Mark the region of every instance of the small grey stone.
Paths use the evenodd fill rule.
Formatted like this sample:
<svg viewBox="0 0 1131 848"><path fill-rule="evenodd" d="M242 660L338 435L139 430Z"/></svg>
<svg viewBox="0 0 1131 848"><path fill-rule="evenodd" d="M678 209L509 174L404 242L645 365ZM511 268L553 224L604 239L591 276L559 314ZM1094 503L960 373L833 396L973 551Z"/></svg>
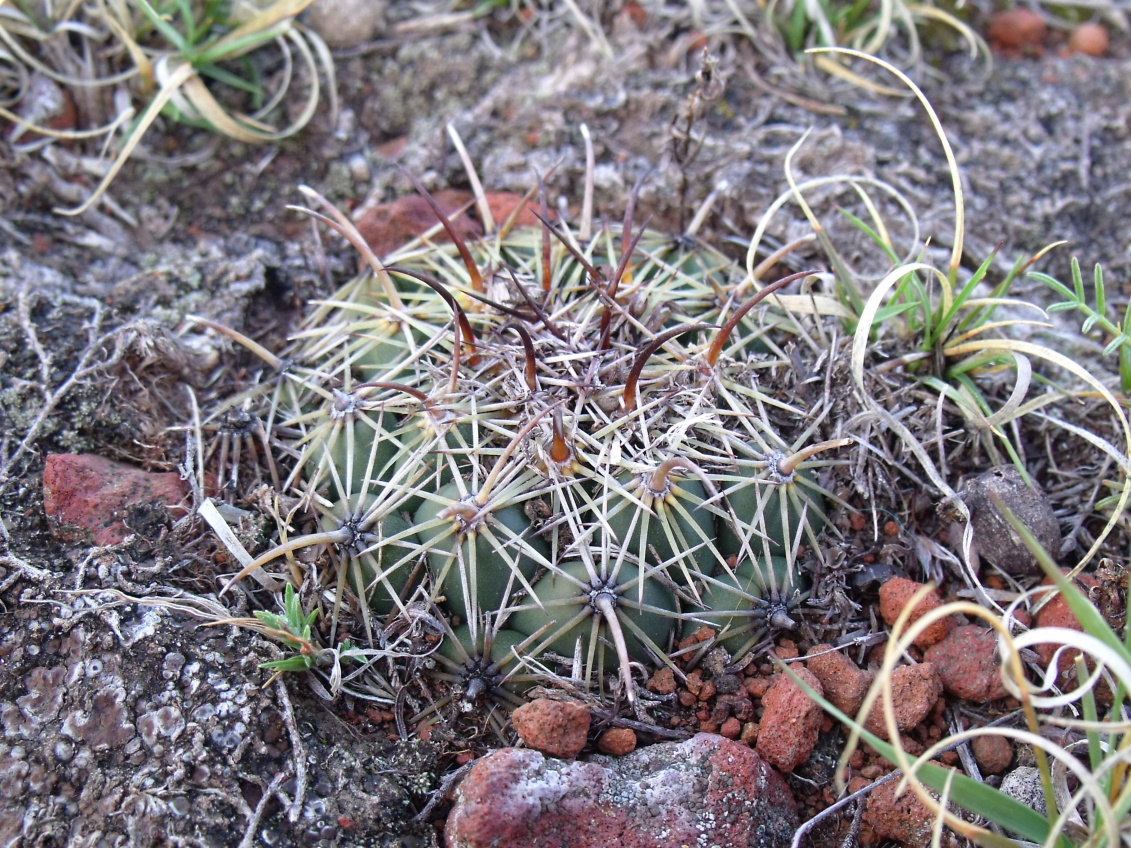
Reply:
<svg viewBox="0 0 1131 848"><path fill-rule="evenodd" d="M1032 534L1040 545L1055 561L1058 557L1062 538L1058 522L1046 495L1035 484L1031 488L1014 466L1002 465L968 480L960 494L970 511L974 542L979 555L1008 574L1021 576L1041 574L1041 570L1037 559L1010 523L999 503L1007 507Z"/></svg>
<svg viewBox="0 0 1131 848"><path fill-rule="evenodd" d="M1003 779L1000 789L1002 793L1031 808L1043 816L1047 814L1047 809L1038 768L1027 766L1021 766L1008 773Z"/></svg>
<svg viewBox="0 0 1131 848"><path fill-rule="evenodd" d="M330 47L340 49L353 47L377 37L385 28L386 1L382 0L316 0L306 11L308 25L321 36Z"/></svg>

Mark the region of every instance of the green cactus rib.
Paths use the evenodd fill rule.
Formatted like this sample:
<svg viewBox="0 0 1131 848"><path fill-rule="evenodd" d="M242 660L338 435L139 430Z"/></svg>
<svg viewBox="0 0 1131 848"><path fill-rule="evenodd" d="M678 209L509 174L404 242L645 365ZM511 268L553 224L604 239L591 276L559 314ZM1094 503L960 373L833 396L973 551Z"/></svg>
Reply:
<svg viewBox="0 0 1131 848"><path fill-rule="evenodd" d="M509 633L506 651L521 643L533 664L540 655L582 659L572 678L601 681L600 669L616 669L631 700L631 662L664 661L685 622L713 622L728 647L762 628L792 621L765 615L756 598L795 589L798 551L815 548L828 508L814 456L845 441L798 447L789 440L808 440L820 423L773 387L790 318L761 301L801 273L749 296L751 282L726 256L703 245L674 242L651 230L609 224L584 243L564 223L548 221L544 204L541 225L500 232L469 243L411 245L382 267L369 253L368 268L330 298L317 304L259 397L278 422L275 440L297 462L283 487L300 498L284 522L291 529L311 510L319 516L315 532L291 536L252 565L300 554L317 565L324 550L334 567L337 604L357 598L363 618L403 616L411 603L440 608L450 619L447 639L461 646L446 658L449 667L485 668L500 659L483 655L482 633Z"/></svg>

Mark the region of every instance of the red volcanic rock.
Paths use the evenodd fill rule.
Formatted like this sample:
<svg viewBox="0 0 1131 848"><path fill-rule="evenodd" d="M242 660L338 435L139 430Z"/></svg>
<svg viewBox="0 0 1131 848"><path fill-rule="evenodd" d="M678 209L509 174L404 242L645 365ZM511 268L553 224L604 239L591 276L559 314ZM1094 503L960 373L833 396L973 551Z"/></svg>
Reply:
<svg viewBox="0 0 1131 848"><path fill-rule="evenodd" d="M1086 22L1079 25L1070 36L1068 43L1069 52L1080 53L1092 56L1099 57L1105 56L1109 48L1109 39L1106 29L1100 24L1093 22Z"/></svg>
<svg viewBox="0 0 1131 848"><path fill-rule="evenodd" d="M817 742L822 719L822 709L789 675L782 674L775 677L762 699L764 710L757 741L757 750L763 759L783 771L788 772L806 762ZM817 677L805 668L794 667L796 674L820 695L824 693Z"/></svg>
<svg viewBox="0 0 1131 848"><path fill-rule="evenodd" d="M855 717L874 679L874 674L860 668L843 654L835 650L829 645L817 645L809 651L806 660L806 666L820 681L825 697L835 706L850 717Z"/></svg>
<svg viewBox="0 0 1131 848"><path fill-rule="evenodd" d="M555 757L570 758L577 756L585 745L592 715L587 708L579 704L540 698L517 708L512 715L512 722L516 732L527 746Z"/></svg>
<svg viewBox="0 0 1131 848"><path fill-rule="evenodd" d="M1083 627L1063 597L1058 594L1036 613L1035 623L1037 628L1065 628L1083 632ZM1078 685L1076 678L1075 659L1081 654L1077 648L1069 648L1061 651L1057 659L1057 680L1062 689L1071 689ZM1063 647L1062 643L1040 643L1032 646L1046 667L1051 664L1058 651ZM1099 582L1092 574L1080 573L1075 579L1076 586L1086 595L1099 588ZM1102 679L1093 690L1102 703L1110 703L1113 694ZM1088 658L1086 666L1090 669L1094 668L1094 662ZM1052 582L1046 579L1042 585L1048 585Z"/></svg>
<svg viewBox="0 0 1131 848"><path fill-rule="evenodd" d="M915 593L921 589L924 585L907 579L897 577L889 580L881 586L879 593L881 616L889 626L894 624ZM943 639L954 625L950 617L944 617L927 628L915 639L914 644L921 648L927 648ZM937 590L931 590L918 604L909 619L908 626L912 625L923 616L942 605L942 600Z"/></svg>
<svg viewBox="0 0 1131 848"><path fill-rule="evenodd" d="M987 38L992 48L1008 55L1039 55L1043 50L1043 44L1047 34L1047 27L1039 14L1027 8L1015 8L1000 12L992 16L987 30Z"/></svg>
<svg viewBox="0 0 1131 848"><path fill-rule="evenodd" d="M997 641L993 631L977 625L966 625L957 628L942 641L928 650L923 658L929 663L934 664L945 689L951 694L973 702L982 703L1006 697L1008 693L1002 683L997 652Z"/></svg>
<svg viewBox="0 0 1131 848"><path fill-rule="evenodd" d="M1001 774L1011 765L1014 754L1012 743L1008 738L996 735L986 735L976 737L971 741L970 745L976 761L982 772L989 774Z"/></svg>
<svg viewBox="0 0 1131 848"><path fill-rule="evenodd" d="M739 848L786 848L797 826L796 805L784 780L749 747L714 735L700 734L685 742L655 744L620 758L594 756L590 762L552 760L533 750L499 749L478 760L457 790L444 834L448 848L608 848L669 848L674 845L724 845Z"/></svg>
<svg viewBox="0 0 1131 848"><path fill-rule="evenodd" d="M943 685L933 665L928 662L912 666L903 666L895 669L891 678L891 691L897 728L902 733L912 729L926 718L943 692ZM865 728L886 740L889 738L883 712L883 705L881 697L873 705L865 722Z"/></svg>
<svg viewBox="0 0 1131 848"><path fill-rule="evenodd" d="M512 228L528 227L540 227L541 223L534 213L541 206L537 198L527 201L524 195L508 192L487 192L485 196L497 227L502 227L515 214L515 218L512 224ZM547 209L548 217L551 221L556 220L557 216L552 209Z"/></svg>
<svg viewBox="0 0 1131 848"><path fill-rule="evenodd" d="M378 205L367 211L356 223L356 227L373 251L380 257L386 256L440 223L427 200L418 194L406 195L391 202ZM433 198L449 219L472 202L473 196L469 192L445 189L433 193ZM482 232L482 226L465 213L452 220L454 228L465 239L477 238ZM437 242L450 241L445 231L441 230L432 239Z"/></svg>
<svg viewBox="0 0 1131 848"><path fill-rule="evenodd" d="M168 508L171 516L175 518L187 513L181 502L188 502L192 488L175 472L147 472L132 466L91 454L54 454L47 457L43 476L44 508L57 533L66 538L92 538L94 544L102 546L117 544L124 540L131 532L123 521L131 508L157 504Z"/></svg>
<svg viewBox="0 0 1131 848"><path fill-rule="evenodd" d="M635 732L629 728L610 728L601 733L598 739L597 748L603 754L614 756L624 756L636 749L637 740Z"/></svg>
<svg viewBox="0 0 1131 848"><path fill-rule="evenodd" d="M908 848L919 848L930 845L935 816L909 789L897 797L898 781L890 781L874 789L868 797L863 815L863 822L880 841L890 839Z"/></svg>

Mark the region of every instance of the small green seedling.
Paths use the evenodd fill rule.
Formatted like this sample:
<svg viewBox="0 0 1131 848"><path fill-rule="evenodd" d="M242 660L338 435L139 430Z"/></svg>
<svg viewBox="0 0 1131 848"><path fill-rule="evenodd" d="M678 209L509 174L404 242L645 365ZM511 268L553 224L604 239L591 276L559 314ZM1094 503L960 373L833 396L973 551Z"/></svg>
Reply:
<svg viewBox="0 0 1131 848"><path fill-rule="evenodd" d="M275 673L265 686L270 684L282 673L296 671L307 671L314 667L321 652L312 639L312 625L318 614L316 609L307 614L303 613L301 603L289 582L285 587L283 615L268 611L254 611L254 615L262 625L259 629L267 636L280 642L287 648L295 651L295 655L283 659L261 663L258 667L274 669Z"/></svg>

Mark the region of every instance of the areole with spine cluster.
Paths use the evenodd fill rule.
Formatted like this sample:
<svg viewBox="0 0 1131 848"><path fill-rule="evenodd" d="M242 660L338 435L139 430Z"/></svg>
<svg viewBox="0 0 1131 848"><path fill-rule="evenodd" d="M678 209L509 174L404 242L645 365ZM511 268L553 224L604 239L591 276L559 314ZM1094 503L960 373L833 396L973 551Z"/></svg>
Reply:
<svg viewBox="0 0 1131 848"><path fill-rule="evenodd" d="M355 609L373 639L375 617L385 624L423 608L447 620L438 659L471 699L487 688L518 691L564 667L580 685L604 685L606 669L632 702L634 663L671 665L674 646L685 632L709 624L732 655L750 650L768 630L792 627L791 611L804 592L798 559L816 549L829 504L818 480L822 452L848 442L814 440L822 418L761 387L759 375L785 366L792 319L763 300L807 272L762 285L724 255L691 239L676 240L634 225L635 190L621 225L572 228L549 215L544 192L531 192L510 220L496 227L484 209L488 235L467 243L432 202L453 244L422 242L381 263L340 212L308 189L327 214L305 210L351 240L369 266L330 299L316 304L261 402L297 463L282 489L302 496L280 529L284 540L237 575L297 554L326 556L333 565L335 605L361 598ZM312 511L318 518L310 533L289 535ZM535 226L514 225L526 207L538 218Z"/></svg>

